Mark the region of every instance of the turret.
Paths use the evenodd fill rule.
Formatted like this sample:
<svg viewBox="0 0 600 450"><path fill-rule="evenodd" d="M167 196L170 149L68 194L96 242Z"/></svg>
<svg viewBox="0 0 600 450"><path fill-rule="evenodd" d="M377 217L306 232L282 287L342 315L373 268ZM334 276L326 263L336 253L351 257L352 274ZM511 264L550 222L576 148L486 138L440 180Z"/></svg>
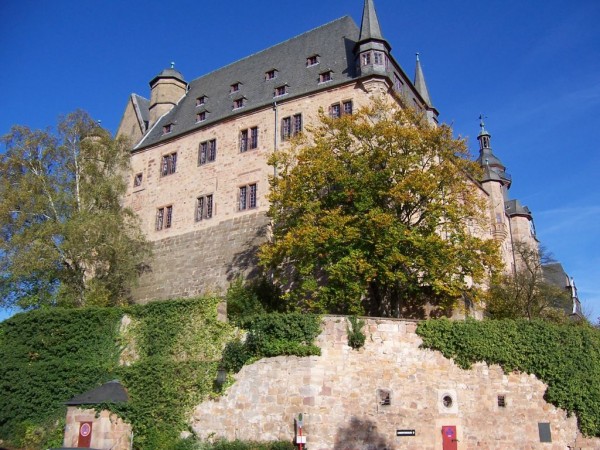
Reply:
<svg viewBox="0 0 600 450"><path fill-rule="evenodd" d="M164 70L150 81L151 95L149 109L149 127L153 126L160 117L172 109L187 91L187 84L181 73L174 68L174 63L171 63L171 67Z"/></svg>
<svg viewBox="0 0 600 450"><path fill-rule="evenodd" d="M479 118L480 120L480 132L477 138L479 142L479 156L477 161L484 170L484 175L481 181L483 183L493 181L500 183L506 189L503 189L504 197L507 200L507 191L510 187L511 183L511 176L506 172L506 168L501 161L493 152L491 146L491 136L485 128L484 117L482 113Z"/></svg>
<svg viewBox="0 0 600 450"><path fill-rule="evenodd" d="M365 0L361 25L359 39L355 46L354 50L359 75L381 74L385 74L389 66L389 54L391 47L387 41L383 38L380 27L373 0Z"/></svg>

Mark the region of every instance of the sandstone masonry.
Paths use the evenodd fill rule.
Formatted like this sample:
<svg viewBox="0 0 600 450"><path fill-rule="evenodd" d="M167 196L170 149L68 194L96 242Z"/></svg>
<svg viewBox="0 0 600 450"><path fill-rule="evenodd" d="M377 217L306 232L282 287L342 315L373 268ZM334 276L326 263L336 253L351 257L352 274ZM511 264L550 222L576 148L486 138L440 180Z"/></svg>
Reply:
<svg viewBox="0 0 600 450"><path fill-rule="evenodd" d="M522 373L504 374L500 367L479 363L470 370L461 369L438 352L420 349L421 340L415 333L417 323L388 319L368 319L366 327L367 340L365 347L356 352L347 345L346 319L341 317L326 317L323 324L323 331L318 340L323 355L316 357L280 357L264 359L243 368L236 376L236 383L217 401L206 401L195 408L191 422L194 431L203 438L215 437L249 440L292 440L294 436L294 419L302 412L309 450L379 450L388 449L443 450L442 427L455 426L458 450L600 449L600 439L585 439L578 433L576 418L544 401L546 386L534 376ZM552 443L540 443L539 424L549 424ZM396 437L396 430L415 430L415 436Z"/></svg>

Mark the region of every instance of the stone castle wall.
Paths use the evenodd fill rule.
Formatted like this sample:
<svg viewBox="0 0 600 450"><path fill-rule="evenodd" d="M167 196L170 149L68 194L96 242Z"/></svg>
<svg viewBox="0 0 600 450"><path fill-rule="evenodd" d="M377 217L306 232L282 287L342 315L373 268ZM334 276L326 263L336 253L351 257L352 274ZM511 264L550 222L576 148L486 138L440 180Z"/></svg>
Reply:
<svg viewBox="0 0 600 450"><path fill-rule="evenodd" d="M576 419L544 401L545 385L533 376L521 373L504 374L500 367L479 363L470 370L463 370L437 352L418 348L422 340L415 333L416 323L396 320L369 319L365 328L367 336L365 348L355 351L347 345L346 318L328 316L324 321L323 332L317 341L323 353L318 357L282 357L264 359L243 368L236 376L237 381L222 398L197 405L190 424L199 436L249 440L292 440L294 436L294 418L303 412L304 432L309 450L371 450L396 449L443 450L442 426L456 426L457 450L543 449L562 450L567 448L600 449L600 439L586 440L578 435ZM540 443L539 423L550 425L552 443ZM415 436L396 437L396 430L415 430ZM503 396L506 406L499 406L499 396ZM452 404L444 404L444 397L450 397ZM389 393L389 406L384 400Z"/></svg>
<svg viewBox="0 0 600 450"><path fill-rule="evenodd" d="M139 286L133 290L133 298L138 303L146 303L152 300L224 293L229 285L238 275L251 276L256 269L256 252L260 244L265 240L269 221L265 213L253 213L239 216L223 222L206 230L198 230L182 235L170 237L153 243L153 257L149 270L140 277Z"/></svg>

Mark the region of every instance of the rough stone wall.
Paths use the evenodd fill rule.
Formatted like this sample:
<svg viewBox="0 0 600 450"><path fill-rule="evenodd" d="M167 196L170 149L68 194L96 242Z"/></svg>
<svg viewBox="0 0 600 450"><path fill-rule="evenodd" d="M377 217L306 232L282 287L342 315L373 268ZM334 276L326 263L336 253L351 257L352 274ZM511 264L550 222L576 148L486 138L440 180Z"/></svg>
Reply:
<svg viewBox="0 0 600 450"><path fill-rule="evenodd" d="M149 271L141 276L138 287L133 291L134 300L139 303L146 303L152 300L195 296L203 294L221 294L225 292L230 283L239 275L252 276L256 268L256 252L258 247L266 238L268 219L263 212L236 217L205 230L198 230L183 235L171 237L155 242L153 246L153 257Z"/></svg>
<svg viewBox="0 0 600 450"><path fill-rule="evenodd" d="M83 409L75 407L68 407L67 410L64 440L64 447L71 448L76 448L78 444L80 422L92 422L92 429L91 448L118 450L130 450L131 425L122 421L119 417L107 411L102 411L97 417L94 409Z"/></svg>
<svg viewBox="0 0 600 450"><path fill-rule="evenodd" d="M219 400L203 402L195 410L190 424L200 437L220 436L227 439L290 440L294 438L294 418L303 413L305 434L309 450L367 450L400 449L443 450L441 426L456 426L458 450L542 449L563 450L567 448L600 449L600 440L586 440L579 437L575 418L545 402L543 398L546 386L533 376L520 373L503 374L501 367L478 363L470 370L463 370L437 352L419 349L422 340L415 334L416 323L394 320L369 319L366 328L367 338L365 348L355 351L347 345L346 318L330 317L324 319L323 332L317 341L323 352L320 357L281 357L264 359L243 368L236 377L236 382ZM550 423L552 443L540 443L538 423ZM395 437L398 429L415 430L415 436ZM390 405L383 405L381 399L385 392L389 392ZM504 396L506 407L498 406L499 395ZM453 404L445 406L443 397L450 397Z"/></svg>

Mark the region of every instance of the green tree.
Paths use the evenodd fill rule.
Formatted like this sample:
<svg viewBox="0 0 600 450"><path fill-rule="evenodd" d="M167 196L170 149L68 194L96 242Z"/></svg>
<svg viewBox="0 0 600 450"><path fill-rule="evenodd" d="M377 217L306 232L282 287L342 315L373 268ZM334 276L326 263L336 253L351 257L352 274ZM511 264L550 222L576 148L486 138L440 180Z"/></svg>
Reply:
<svg viewBox="0 0 600 450"><path fill-rule="evenodd" d="M563 287L548 282L544 277L543 266L554 261L551 255L544 247L537 248L523 242L514 242L513 249L516 259L516 271L511 274L499 274L491 283L486 306L486 311L492 319L512 319L525 318L529 320L542 319L561 321L566 318L572 307L572 300L568 291Z"/></svg>
<svg viewBox="0 0 600 450"><path fill-rule="evenodd" d="M282 287L289 308L309 311L396 316L421 314L425 303L433 302L443 309L451 308L465 292L476 301L480 296L478 285L496 265L497 251L494 241L479 238L470 231L483 225L483 199L472 180L478 174L476 164L469 159L464 140L453 139L449 126L431 126L423 115L377 101L354 114L337 119L328 118L321 111L320 124L288 148L274 153L270 161L279 175L272 177L269 214L273 222L272 239L261 248L259 256L262 265L273 273L275 282Z"/></svg>
<svg viewBox="0 0 600 450"><path fill-rule="evenodd" d="M68 115L60 122L57 132L46 130L32 130L23 126L14 126L8 134L2 137L6 150L0 157L0 288L2 306L14 305L25 308L58 305L82 307L90 304L113 305L127 301L130 287L135 280L149 251L149 247L143 236L133 213L121 206L120 199L126 188L124 175L129 163L127 141L120 138L113 139L108 131L102 128L85 112L77 111Z"/></svg>

